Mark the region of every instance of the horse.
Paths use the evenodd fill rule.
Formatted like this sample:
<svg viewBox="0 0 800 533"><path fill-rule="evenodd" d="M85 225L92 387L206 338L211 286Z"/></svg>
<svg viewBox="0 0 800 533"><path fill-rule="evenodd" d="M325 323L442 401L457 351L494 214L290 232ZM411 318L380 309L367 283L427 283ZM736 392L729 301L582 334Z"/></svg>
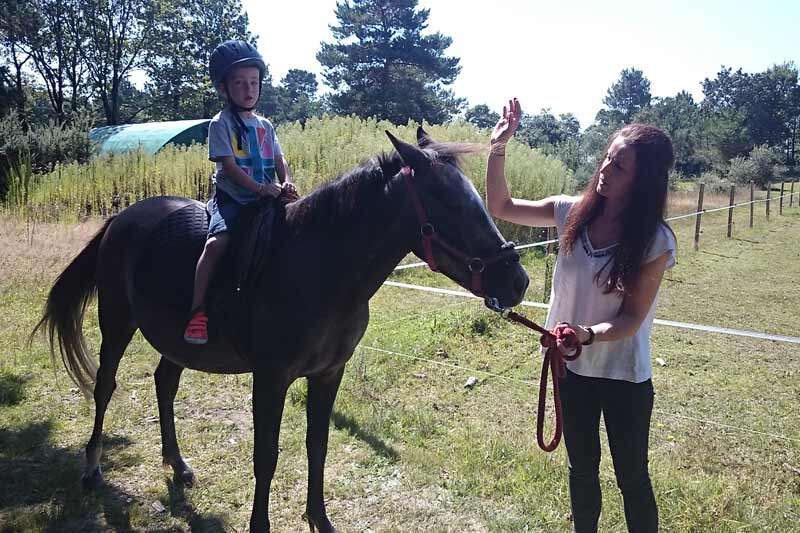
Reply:
<svg viewBox="0 0 800 533"><path fill-rule="evenodd" d="M103 484L100 463L104 414L116 385L115 376L126 347L137 329L161 356L154 375L158 404L164 464L172 467L177 481L190 486L197 478L182 458L175 432L173 404L183 368L215 373L252 373L255 495L250 520L250 531L269 531L269 489L277 465L279 430L288 387L298 378L307 378L307 422L308 490L305 516L312 531L333 532L322 495L330 417L345 367L368 326L369 301L399 263L410 251L461 286L506 308L521 303L529 280L512 245L501 236L475 188L459 168L459 156L479 150L473 145L435 142L419 127L416 145L401 141L386 130L395 152L379 154L286 207L280 232L273 239L272 250L261 263L245 304L248 328L224 327L210 330L208 345L188 345L182 338L191 300L194 268L205 241L206 211L202 202L180 197L154 197L135 203L107 221L55 281L49 293L42 318L34 330L47 329L52 357L56 359L56 344L68 374L87 395L93 393L96 408L93 431L87 445L82 484L89 488ZM95 294L98 301L99 325L102 337L98 368L87 350L81 326L86 307Z"/></svg>

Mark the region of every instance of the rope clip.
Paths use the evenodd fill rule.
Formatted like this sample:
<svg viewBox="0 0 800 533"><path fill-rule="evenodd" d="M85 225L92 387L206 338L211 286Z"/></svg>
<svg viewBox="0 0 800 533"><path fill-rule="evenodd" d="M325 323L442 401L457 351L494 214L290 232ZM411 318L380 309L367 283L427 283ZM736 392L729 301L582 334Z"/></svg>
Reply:
<svg viewBox="0 0 800 533"><path fill-rule="evenodd" d="M492 297L485 297L484 300L485 306L491 310L496 312L500 314L503 319L508 319L511 309L501 307L497 299Z"/></svg>

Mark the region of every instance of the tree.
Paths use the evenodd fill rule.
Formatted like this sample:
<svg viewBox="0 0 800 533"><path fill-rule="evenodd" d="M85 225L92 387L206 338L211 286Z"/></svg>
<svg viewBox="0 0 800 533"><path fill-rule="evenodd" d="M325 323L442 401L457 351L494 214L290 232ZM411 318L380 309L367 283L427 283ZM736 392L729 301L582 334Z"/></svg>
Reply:
<svg viewBox="0 0 800 533"><path fill-rule="evenodd" d="M220 105L215 89L211 84L208 73L209 56L216 46L225 40L236 39L256 43L248 28L248 18L239 0L180 0L176 2L161 1L155 17L154 37L147 44L147 58L142 67L148 78L146 89L150 102L147 114L150 118L158 120L173 120L208 117L216 113ZM271 77L268 70L261 100L274 102Z"/></svg>
<svg viewBox="0 0 800 533"><path fill-rule="evenodd" d="M800 87L798 83L798 71L792 62L776 65L761 73L749 74L739 69L735 71L729 67L723 67L714 79L705 79L703 83L705 98L702 106L705 116L710 120L724 121L733 115L737 116L746 127L748 136L746 143L739 143L740 147L733 155L744 156L753 146L762 144L779 147L784 150L786 164L794 165L795 158L795 148L798 126L800 122Z"/></svg>
<svg viewBox="0 0 800 533"><path fill-rule="evenodd" d="M734 110L742 110L749 107L749 103L752 99L752 85L749 74L745 73L740 69L736 71L729 67L723 67L714 79L706 78L702 83L704 98L701 109L707 114L723 113Z"/></svg>
<svg viewBox="0 0 800 533"><path fill-rule="evenodd" d="M580 121L571 113L563 113L559 115L560 128L562 137L564 140L571 139L578 139L580 136Z"/></svg>
<svg viewBox="0 0 800 533"><path fill-rule="evenodd" d="M277 109L275 115L276 122L292 122L299 121L304 127L306 120L310 117L319 115L321 110L321 103L317 96L318 86L315 73L299 69L290 69L281 81L280 85L277 89Z"/></svg>
<svg viewBox="0 0 800 533"><path fill-rule="evenodd" d="M518 135L528 144L533 147L542 147L546 145L556 145L562 140L558 121L549 109L543 109L536 115L524 114L521 119Z"/></svg>
<svg viewBox="0 0 800 533"><path fill-rule="evenodd" d="M37 15L35 29L26 36L26 46L36 69L43 82L57 123L61 124L65 122L67 114L76 111L85 80L85 65L81 59L81 49L84 45L85 33L82 23L80 0L38 0L33 3Z"/></svg>
<svg viewBox="0 0 800 533"><path fill-rule="evenodd" d="M547 108L534 115L523 114L517 134L518 138L530 146L538 148L546 154L558 158L569 168L574 171L581 164L580 125L576 117L571 113L565 113L557 117Z"/></svg>
<svg viewBox="0 0 800 533"><path fill-rule="evenodd" d="M536 115L524 114L521 119L518 136L532 147L554 147L569 140L577 140L580 136L580 124L576 117L571 113L562 114L558 117L552 114L550 109L544 108Z"/></svg>
<svg viewBox="0 0 800 533"><path fill-rule="evenodd" d="M751 111L751 127L754 131L755 142L765 143L783 150L785 155L785 163L793 166L797 133L800 122L800 85L798 85L798 71L792 62L779 65L775 65L763 73L755 75L756 89L755 105Z"/></svg>
<svg viewBox="0 0 800 533"><path fill-rule="evenodd" d="M446 87L453 83L460 70L459 58L444 56L453 39L438 33L423 35L429 15L429 9L417 9L417 0L344 0L337 3L335 12L339 24L330 26L335 42L323 43L317 57L323 68L323 79L334 92L329 97L334 112L389 120L404 125L409 119L439 123L446 121L464 105L464 100L455 97Z"/></svg>
<svg viewBox="0 0 800 533"><path fill-rule="evenodd" d="M651 100L650 81L644 76L643 72L634 68L621 70L620 78L608 90L603 102L609 109L608 114L603 117L609 124L618 121L626 124L631 122L635 114L649 105Z"/></svg>
<svg viewBox="0 0 800 533"><path fill-rule="evenodd" d="M141 65L146 57L154 35L156 10L159 4L146 0L81 0L84 19L87 31L87 43L81 47L83 61L87 68L90 81L95 95L100 99L107 124L114 125L126 122L121 114L122 100L120 92L131 71Z"/></svg>
<svg viewBox="0 0 800 533"><path fill-rule="evenodd" d="M655 98L654 104L638 112L634 117L634 121L652 124L657 126L667 132L672 140L676 158L675 166L678 171L687 175L696 175L708 169L706 161L698 154L698 150L701 146L702 134L702 119L699 105L695 103L691 94L685 91L681 91L673 97Z"/></svg>
<svg viewBox="0 0 800 533"><path fill-rule="evenodd" d="M753 149L753 145L747 123L746 111L730 109L705 116L702 124L704 140L707 148L710 149L712 158L718 166L723 166L734 157L743 157Z"/></svg>
<svg viewBox="0 0 800 533"><path fill-rule="evenodd" d="M24 70L26 63L31 60L31 53L25 49L25 44L38 26L38 14L30 3L18 0L8 0L0 4L0 48L3 52L4 57L14 68L13 76L14 96L17 111L24 129L28 127L27 107L25 87L25 77Z"/></svg>
<svg viewBox="0 0 800 533"><path fill-rule="evenodd" d="M0 117L9 113L15 107L15 96L13 82L10 70L7 66L0 66Z"/></svg>
<svg viewBox="0 0 800 533"><path fill-rule="evenodd" d="M466 111L464 116L465 120L479 128L486 129L492 129L498 121L500 117L499 113L490 110L488 106L484 104L480 104L472 107Z"/></svg>

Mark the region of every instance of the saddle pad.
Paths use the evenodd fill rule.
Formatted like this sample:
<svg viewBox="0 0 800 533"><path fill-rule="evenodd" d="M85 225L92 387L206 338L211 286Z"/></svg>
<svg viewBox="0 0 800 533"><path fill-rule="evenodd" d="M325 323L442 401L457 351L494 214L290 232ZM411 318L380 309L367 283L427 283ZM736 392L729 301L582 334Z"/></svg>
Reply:
<svg viewBox="0 0 800 533"><path fill-rule="evenodd" d="M208 224L207 213L202 205L193 203L173 212L154 227L148 241L137 261L135 281L135 288L137 295L170 307L187 315L191 304L194 282L194 275L197 262L205 244Z"/></svg>

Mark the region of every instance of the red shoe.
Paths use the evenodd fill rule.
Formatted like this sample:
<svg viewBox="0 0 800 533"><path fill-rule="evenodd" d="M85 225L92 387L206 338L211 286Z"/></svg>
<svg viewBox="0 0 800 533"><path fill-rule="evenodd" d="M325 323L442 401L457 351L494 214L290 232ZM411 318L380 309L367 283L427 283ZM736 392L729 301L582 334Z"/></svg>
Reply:
<svg viewBox="0 0 800 533"><path fill-rule="evenodd" d="M184 334L184 339L187 343L200 345L208 343L207 327L208 319L206 315L203 311L197 311L192 317L186 327Z"/></svg>

